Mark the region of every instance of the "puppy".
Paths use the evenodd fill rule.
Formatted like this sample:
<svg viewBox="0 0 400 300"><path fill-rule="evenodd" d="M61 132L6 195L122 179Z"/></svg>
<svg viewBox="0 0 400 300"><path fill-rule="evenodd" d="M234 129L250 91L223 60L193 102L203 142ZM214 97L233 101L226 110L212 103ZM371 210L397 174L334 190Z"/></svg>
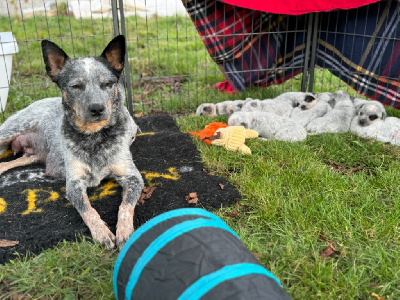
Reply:
<svg viewBox="0 0 400 300"><path fill-rule="evenodd" d="M236 112L229 117L228 122L228 126L243 126L246 128L254 130L258 132L260 137L274 139L291 142L301 141L306 139L307 133L303 126L299 124L292 119L280 116L273 113L260 111L246 112L239 111L241 112Z"/></svg>
<svg viewBox="0 0 400 300"><path fill-rule="evenodd" d="M14 167L26 165L35 162L44 162L46 167L46 175L65 178L66 182L66 197L77 210L88 227L94 239L108 248L113 248L116 242L120 248L134 231L133 224L134 208L141 194L144 184L140 173L134 164L130 150L130 145L137 130L137 126L125 106L125 88L119 81L123 70L126 45L124 36L116 36L98 57L71 58L54 43L46 40L42 41L42 50L47 73L60 89L62 98L50 98L37 101L7 119L0 127L0 156L10 145L14 152L24 151L24 156L13 161L0 164L0 174ZM87 188L99 185L102 179L107 177L115 179L123 188L121 204L119 208L116 237L91 205L87 193Z"/></svg>
<svg viewBox="0 0 400 300"><path fill-rule="evenodd" d="M296 92L288 92L280 95L273 99L266 99L261 101L257 99L252 101L247 102L242 108L241 111L246 112L257 111L261 111L274 113L280 116L289 117L291 114L294 107L298 107L302 103L309 103L308 107L312 106L311 102L315 101L315 97L310 93Z"/></svg>
<svg viewBox="0 0 400 300"><path fill-rule="evenodd" d="M218 115L226 115L228 114L227 110L227 106L233 102L231 101L224 101L215 104L213 103L204 103L200 105L199 106L196 110L196 115L202 116L206 116L210 117Z"/></svg>
<svg viewBox="0 0 400 300"><path fill-rule="evenodd" d="M317 100L315 104L310 108L309 107L308 109L306 104L299 106L303 108L301 110L298 106L294 108L290 117L298 123L305 127L310 122L315 119L323 116L331 110L332 108L328 102L321 100Z"/></svg>
<svg viewBox="0 0 400 300"><path fill-rule="evenodd" d="M374 101L369 101L366 103L360 104L357 108L357 115L353 118L350 129L352 133L364 138L376 139L377 140L384 143L390 143L394 145L400 145L400 119L393 117L388 117L385 108L381 103Z"/></svg>
<svg viewBox="0 0 400 300"><path fill-rule="evenodd" d="M353 117L355 113L355 109L353 104L347 92L341 91L337 91L332 94L333 98L329 101L333 106L333 108L323 116L310 121L306 127L307 131L312 134L319 134L328 132L333 133L343 133L349 131L351 122Z"/></svg>
<svg viewBox="0 0 400 300"><path fill-rule="evenodd" d="M250 101L244 105L243 106L241 110L243 112L247 112L260 111L273 113L280 116L286 116L286 117L290 116L292 109L293 111L293 107L292 103L284 100L278 100L268 99L260 101L259 99L255 99Z"/></svg>
<svg viewBox="0 0 400 300"><path fill-rule="evenodd" d="M385 143L389 143L393 145L400 145L400 119L393 117L389 117L385 119L379 119L369 125L360 125L358 118L358 116L353 118L350 129L352 133L364 138L373 139Z"/></svg>

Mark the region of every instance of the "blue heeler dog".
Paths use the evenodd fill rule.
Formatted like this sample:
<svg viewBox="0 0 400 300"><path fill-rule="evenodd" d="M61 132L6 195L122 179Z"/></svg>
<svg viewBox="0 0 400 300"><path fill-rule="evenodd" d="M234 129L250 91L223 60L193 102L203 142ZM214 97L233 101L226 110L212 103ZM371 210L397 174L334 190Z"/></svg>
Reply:
<svg viewBox="0 0 400 300"><path fill-rule="evenodd" d="M99 57L77 58L69 58L65 52L55 44L47 40L42 41L42 50L47 73L60 89L62 94L62 98L50 98L37 101L7 119L0 127L0 156L11 146L14 153L23 151L25 155L15 160L0 164L0 174L12 168L36 162L44 162L46 166L46 176L66 178L66 196L80 214L84 222L89 228L94 239L108 248L121 247L134 231L133 224L134 209L144 185L141 175L133 162L131 153L129 148L136 134L137 127L124 105L125 99L124 87L118 82L124 66L124 57L126 49L124 36L117 36L107 46ZM96 210L91 207L87 194L87 187L97 186L106 176L115 179L123 188L122 202L119 208L117 228L115 237Z"/></svg>

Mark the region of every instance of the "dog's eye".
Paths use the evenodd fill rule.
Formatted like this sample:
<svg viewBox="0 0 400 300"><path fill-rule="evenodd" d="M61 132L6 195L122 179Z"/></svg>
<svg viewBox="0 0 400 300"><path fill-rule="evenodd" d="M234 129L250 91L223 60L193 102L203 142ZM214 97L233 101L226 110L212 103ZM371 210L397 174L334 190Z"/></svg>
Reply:
<svg viewBox="0 0 400 300"><path fill-rule="evenodd" d="M106 82L101 84L101 88L106 89L104 88L109 88L113 87L114 83L115 82L109 81L111 82Z"/></svg>
<svg viewBox="0 0 400 300"><path fill-rule="evenodd" d="M72 89L76 90L80 90L84 89L84 85L82 84L74 84L70 86Z"/></svg>
<svg viewBox="0 0 400 300"><path fill-rule="evenodd" d="M376 115L372 115L368 117L370 118L369 119L372 121L378 118L378 116Z"/></svg>

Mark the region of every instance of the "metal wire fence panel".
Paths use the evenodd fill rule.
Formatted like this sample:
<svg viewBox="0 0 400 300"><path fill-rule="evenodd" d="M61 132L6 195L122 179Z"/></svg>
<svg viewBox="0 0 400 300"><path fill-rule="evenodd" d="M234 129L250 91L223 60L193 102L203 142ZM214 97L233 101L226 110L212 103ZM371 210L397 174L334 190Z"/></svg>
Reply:
<svg viewBox="0 0 400 300"><path fill-rule="evenodd" d="M129 94L127 98L135 113L167 112L192 113L200 103L239 99L249 97L262 99L273 97L283 92L304 90L327 91L345 89L354 95L358 95L349 86L368 96L397 108L399 80L399 3L395 1L386 1L354 10L293 16L277 15L235 7L215 0L123 0L76 0L72 1L54 0L6 0L0 2L0 32L12 32L16 39L19 51L13 55L11 76L7 82L9 89L7 105L4 112L0 114L0 121L36 100L61 94L45 73L40 44L43 39L49 39L61 46L70 57L99 55L116 33L126 33L128 51L125 77Z"/></svg>
<svg viewBox="0 0 400 300"><path fill-rule="evenodd" d="M399 64L400 14L400 6L398 1L380 1L380 2L359 8L346 11L338 11L326 13L320 13L320 21L315 24L318 35L316 46L316 63L323 68L329 70L358 92L392 107L400 108L400 100L398 96L400 84L399 78L400 72ZM320 90L327 87L323 81L330 85L329 78L316 79L316 89Z"/></svg>
<svg viewBox="0 0 400 300"><path fill-rule="evenodd" d="M2 119L14 112L25 107L34 101L47 97L59 96L61 91L53 84L46 74L41 51L41 40L49 39L61 46L70 57L100 55L108 41L113 37L112 30L112 19L110 15L100 13L95 16L78 14L74 15L66 2L56 1L51 5L42 1L18 1L8 0L2 2L0 21L0 32L12 32L18 44L19 52L13 55L12 68L12 75L9 82L9 88L8 99L5 111L2 115ZM7 10L3 10L5 4Z"/></svg>

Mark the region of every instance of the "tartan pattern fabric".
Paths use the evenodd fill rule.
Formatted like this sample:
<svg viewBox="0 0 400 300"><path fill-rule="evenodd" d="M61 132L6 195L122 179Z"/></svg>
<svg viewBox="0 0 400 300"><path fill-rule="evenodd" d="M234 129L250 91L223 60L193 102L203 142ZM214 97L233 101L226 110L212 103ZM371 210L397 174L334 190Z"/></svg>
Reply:
<svg viewBox="0 0 400 300"><path fill-rule="evenodd" d="M222 71L230 84L238 91L243 91L251 85L265 86L282 83L300 73L304 70L306 52L311 45L306 45L309 14L296 16L273 14L238 7L214 0L182 0L192 20L210 55ZM359 92L386 105L400 108L400 100L399 96L400 86L400 3L395 0L388 0L375 3L356 9L319 13L318 37L316 53L316 64L330 71Z"/></svg>
<svg viewBox="0 0 400 300"><path fill-rule="evenodd" d="M380 101L385 105L400 108L400 18L400 3L396 1L380 1L380 2L348 11L340 11L333 13L320 13L321 21L319 29L317 56L317 64L329 70L357 91L372 99Z"/></svg>

